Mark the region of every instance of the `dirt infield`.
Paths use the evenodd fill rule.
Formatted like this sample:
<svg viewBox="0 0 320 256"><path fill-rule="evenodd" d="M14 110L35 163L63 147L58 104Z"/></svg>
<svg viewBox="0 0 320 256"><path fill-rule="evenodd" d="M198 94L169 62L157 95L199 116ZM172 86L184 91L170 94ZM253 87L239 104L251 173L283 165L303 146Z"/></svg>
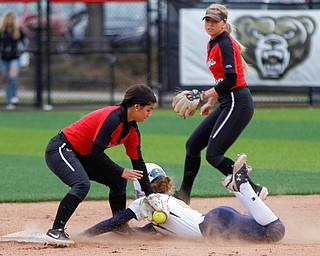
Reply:
<svg viewBox="0 0 320 256"><path fill-rule="evenodd" d="M320 194L311 196L271 196L267 198L266 203L282 220L286 227L286 235L282 241L272 244L254 244L232 241L187 240L171 239L160 235L152 236L141 235L133 237L123 236L111 233L88 239L79 236L80 232L94 224L110 216L109 205L107 201L86 201L81 204L67 226L67 231L72 239L76 241L76 245L68 248L55 248L33 243L0 242L0 255L10 256L29 255L35 256L46 255L64 256L75 255L79 256L116 255L194 255L200 256L205 255L224 255L231 256L236 255L273 256L294 255L320 256ZM0 203L0 214L1 225L0 236L23 230L38 231L46 231L52 224L52 222L59 202L47 202L43 203ZM227 198L193 198L191 202L192 207L204 213L210 209L222 205L231 206L242 212L239 202L233 197ZM130 226L139 226L146 224L132 220Z"/></svg>

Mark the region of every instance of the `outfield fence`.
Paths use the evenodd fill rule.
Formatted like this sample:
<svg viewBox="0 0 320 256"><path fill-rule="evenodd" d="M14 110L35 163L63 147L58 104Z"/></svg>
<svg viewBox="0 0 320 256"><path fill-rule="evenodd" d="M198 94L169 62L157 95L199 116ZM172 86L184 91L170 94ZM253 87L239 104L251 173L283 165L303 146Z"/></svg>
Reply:
<svg viewBox="0 0 320 256"><path fill-rule="evenodd" d="M20 100L19 107L30 107L50 109L50 106L59 107L69 107L100 106L120 102L122 93L133 83L145 83L154 89L159 98L159 107L165 107L170 106L175 87L190 89L195 86L201 89L207 88L211 85L193 83L189 85L183 84L180 64L177 58L182 56L178 43L183 40L178 37L182 32L176 15L181 10L194 10L202 13L208 5L207 1L154 0L144 1L108 1L98 4L89 4L72 1L59 3L41 0L14 2L0 0L0 11L14 10L19 18L20 22L25 28L30 41L28 51L30 59L28 65L22 67L18 95ZM308 82L302 82L295 86L286 85L279 79L265 79L266 86L248 82L257 105L270 106L288 105L299 106L318 106L320 102L320 82L311 75L302 74L314 83L308 87ZM289 0L285 1L275 0L266 2L258 0L226 0L221 2L230 6L231 13L239 9L247 8L251 10L267 10L271 18L273 10L308 10L318 10L320 6L320 0ZM6 103L3 90L0 94L0 109L4 109ZM319 31L319 20L317 19L313 31ZM296 65L307 62L298 60ZM192 76L196 77L196 72L191 72ZM203 59L197 56L197 61ZM196 28L201 31L201 26Z"/></svg>

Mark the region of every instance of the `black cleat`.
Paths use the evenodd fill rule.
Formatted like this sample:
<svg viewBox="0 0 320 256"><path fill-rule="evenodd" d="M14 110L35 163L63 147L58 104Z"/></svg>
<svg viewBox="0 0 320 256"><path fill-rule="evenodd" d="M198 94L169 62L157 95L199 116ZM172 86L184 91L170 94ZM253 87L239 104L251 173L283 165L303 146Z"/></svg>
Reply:
<svg viewBox="0 0 320 256"><path fill-rule="evenodd" d="M46 244L51 245L66 247L72 245L76 243L70 239L68 234L63 231L65 230L61 228L59 229L49 229L46 234L45 236L46 242Z"/></svg>

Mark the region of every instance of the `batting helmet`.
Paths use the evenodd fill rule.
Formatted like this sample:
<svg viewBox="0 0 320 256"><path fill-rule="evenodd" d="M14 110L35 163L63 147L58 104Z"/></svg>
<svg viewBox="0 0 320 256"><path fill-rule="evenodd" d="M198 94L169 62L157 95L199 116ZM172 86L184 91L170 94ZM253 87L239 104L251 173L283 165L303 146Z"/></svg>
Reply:
<svg viewBox="0 0 320 256"><path fill-rule="evenodd" d="M166 176L166 174L164 170L158 165L154 163L146 163L146 165L149 181L150 179L150 182L154 181L160 178L161 177ZM142 190L140 184L138 180L136 180L133 182L134 188L134 192L135 198L139 198L143 196L145 196L145 194Z"/></svg>

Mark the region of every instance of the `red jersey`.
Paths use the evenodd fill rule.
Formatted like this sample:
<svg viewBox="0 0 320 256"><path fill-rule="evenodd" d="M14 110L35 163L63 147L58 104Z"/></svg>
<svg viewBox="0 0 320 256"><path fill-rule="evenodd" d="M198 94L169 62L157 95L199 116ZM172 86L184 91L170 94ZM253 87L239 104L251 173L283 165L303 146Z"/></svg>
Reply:
<svg viewBox="0 0 320 256"><path fill-rule="evenodd" d="M141 155L140 140L140 133L137 125L135 121L131 122L127 122L127 113L126 108L119 106L109 106L94 111L86 115L76 122L68 126L62 130L63 133L76 151L82 155L87 155L91 153L94 142L103 152L107 148L108 148L122 144L126 147L126 153L130 158L135 160L142 159Z"/></svg>
<svg viewBox="0 0 320 256"><path fill-rule="evenodd" d="M217 85L226 78L224 74L233 73L237 74L237 79L236 83L229 89L231 90L241 86L247 86L247 83L245 79L244 70L242 61L241 52L240 48L237 43L227 32L223 32L223 33L208 42L207 49L207 57L206 61L207 65L214 77L215 81L215 85Z"/></svg>

